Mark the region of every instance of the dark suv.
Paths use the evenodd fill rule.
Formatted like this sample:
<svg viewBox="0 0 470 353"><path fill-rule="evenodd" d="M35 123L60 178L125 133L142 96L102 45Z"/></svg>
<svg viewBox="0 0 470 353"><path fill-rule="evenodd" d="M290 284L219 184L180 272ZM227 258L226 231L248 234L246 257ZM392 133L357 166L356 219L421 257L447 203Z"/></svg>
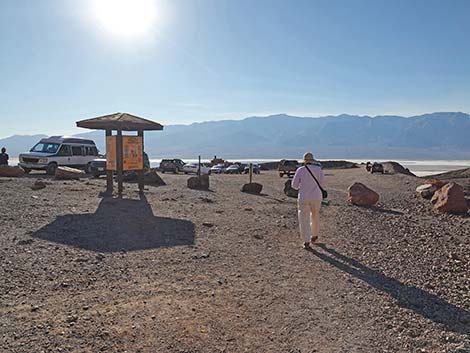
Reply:
<svg viewBox="0 0 470 353"><path fill-rule="evenodd" d="M163 159L160 164L160 165L159 169L163 172L161 173L170 172L176 173L180 172L184 172L183 171L184 162L180 159Z"/></svg>

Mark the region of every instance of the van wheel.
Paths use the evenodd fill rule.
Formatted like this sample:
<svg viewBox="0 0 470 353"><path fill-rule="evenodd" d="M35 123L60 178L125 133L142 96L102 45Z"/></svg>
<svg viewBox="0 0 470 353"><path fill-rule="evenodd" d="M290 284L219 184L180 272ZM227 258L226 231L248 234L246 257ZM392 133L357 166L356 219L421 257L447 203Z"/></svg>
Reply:
<svg viewBox="0 0 470 353"><path fill-rule="evenodd" d="M51 175L55 175L56 170L57 168L57 164L55 163L49 163L47 168L46 170L46 174Z"/></svg>
<svg viewBox="0 0 470 353"><path fill-rule="evenodd" d="M88 163L86 166L85 171L87 174L91 174L92 172L91 167L91 163Z"/></svg>

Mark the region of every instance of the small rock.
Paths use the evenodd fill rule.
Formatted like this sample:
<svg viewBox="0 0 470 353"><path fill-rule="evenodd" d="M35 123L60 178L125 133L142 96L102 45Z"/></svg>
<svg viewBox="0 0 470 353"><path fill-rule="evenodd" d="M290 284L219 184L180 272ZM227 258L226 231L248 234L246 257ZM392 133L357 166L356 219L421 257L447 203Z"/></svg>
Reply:
<svg viewBox="0 0 470 353"><path fill-rule="evenodd" d="M40 180L37 180L31 187L32 190L38 190L46 188L46 183Z"/></svg>
<svg viewBox="0 0 470 353"><path fill-rule="evenodd" d="M190 177L187 181L187 187L191 189L208 190L210 185L209 180L209 176L207 175L199 175L201 176Z"/></svg>
<svg viewBox="0 0 470 353"><path fill-rule="evenodd" d="M202 225L206 227L209 227L210 228L214 226L214 224L209 222L203 222Z"/></svg>
<svg viewBox="0 0 470 353"><path fill-rule="evenodd" d="M261 184L257 183L247 183L242 186L241 191L246 193L257 194L259 195L261 192L263 187Z"/></svg>

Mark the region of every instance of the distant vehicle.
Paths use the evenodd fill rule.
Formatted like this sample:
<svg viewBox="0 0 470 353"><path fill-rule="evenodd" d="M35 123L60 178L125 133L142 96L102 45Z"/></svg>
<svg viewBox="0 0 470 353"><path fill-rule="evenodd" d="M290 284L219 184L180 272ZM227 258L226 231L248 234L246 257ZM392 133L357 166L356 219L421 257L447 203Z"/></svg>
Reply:
<svg viewBox="0 0 470 353"><path fill-rule="evenodd" d="M90 162L98 156L98 151L94 141L89 139L63 136L52 136L50 137L41 139L30 151L19 155L19 165L28 173L32 170L45 170L47 174L54 175L58 166L67 166L89 170Z"/></svg>
<svg viewBox="0 0 470 353"><path fill-rule="evenodd" d="M288 160L284 159L280 161L278 166L279 176L282 177L286 175L289 177L294 174L299 166L299 164L297 160Z"/></svg>
<svg viewBox="0 0 470 353"><path fill-rule="evenodd" d="M106 175L106 157L104 156L101 158L97 158L90 162L89 167L87 171L89 173L94 177L97 178L102 175ZM150 167L150 162L147 154L144 151L144 169L149 169Z"/></svg>
<svg viewBox="0 0 470 353"><path fill-rule="evenodd" d="M183 165L183 172L186 174L193 173L197 174L199 169L199 164L197 163L188 163ZM211 168L208 164L204 163L201 163L201 168L200 166L201 174L205 174L209 175L211 172Z"/></svg>
<svg viewBox="0 0 470 353"><path fill-rule="evenodd" d="M225 173L230 174L239 174L241 173L240 169L240 165L237 164L233 164L233 165L228 166L225 171Z"/></svg>
<svg viewBox="0 0 470 353"><path fill-rule="evenodd" d="M376 173L380 173L384 174L384 168L382 164L375 162L374 162L371 167L371 171L370 169L371 174Z"/></svg>
<svg viewBox="0 0 470 353"><path fill-rule="evenodd" d="M224 173L224 172L226 168L224 164L218 164L210 168L211 173L220 174Z"/></svg>
<svg viewBox="0 0 470 353"><path fill-rule="evenodd" d="M254 163L253 166L253 173L256 174L260 174L260 167L259 165ZM249 173L250 167L249 165L246 165L244 169L244 173L247 174Z"/></svg>
<svg viewBox="0 0 470 353"><path fill-rule="evenodd" d="M183 172L183 167L185 163L180 159L163 159L160 164L160 167L159 167L162 172L162 173L169 172L177 173L179 172Z"/></svg>

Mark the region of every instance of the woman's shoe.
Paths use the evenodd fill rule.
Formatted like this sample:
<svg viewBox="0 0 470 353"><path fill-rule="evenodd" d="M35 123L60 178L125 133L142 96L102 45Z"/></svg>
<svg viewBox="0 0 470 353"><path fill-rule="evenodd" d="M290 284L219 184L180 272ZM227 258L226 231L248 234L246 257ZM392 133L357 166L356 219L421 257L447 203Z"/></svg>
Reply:
<svg viewBox="0 0 470 353"><path fill-rule="evenodd" d="M306 250L310 249L310 243L308 242L304 242L303 247L303 249L308 249Z"/></svg>

